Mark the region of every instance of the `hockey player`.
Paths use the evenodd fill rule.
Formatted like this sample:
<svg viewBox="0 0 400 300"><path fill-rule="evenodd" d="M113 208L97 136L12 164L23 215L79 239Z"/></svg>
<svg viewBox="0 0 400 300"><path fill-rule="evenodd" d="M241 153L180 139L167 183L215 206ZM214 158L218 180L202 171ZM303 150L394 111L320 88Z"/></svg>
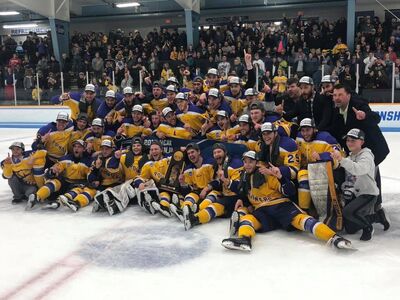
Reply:
<svg viewBox="0 0 400 300"><path fill-rule="evenodd" d="M37 134L37 139L32 145L32 149L35 150L45 149L47 151L46 166L49 167L53 164L60 158L67 154L70 141L73 129L73 123L69 119L68 113L60 112L57 116L56 122L52 122L40 128Z"/></svg>
<svg viewBox="0 0 400 300"><path fill-rule="evenodd" d="M170 157L164 158L161 144L157 141L153 141L150 146L149 161L144 164L142 168L139 176L134 181L135 187L139 189L139 191L145 191L147 187L146 183L153 179L155 185L159 184L162 178L164 178L167 172L170 160ZM169 208L171 200L171 195L167 192L161 192L159 195L160 199L151 199L151 203L147 203L149 206L141 205L148 209L149 212L153 214L158 211L162 214L167 217L171 217L172 215Z"/></svg>
<svg viewBox="0 0 400 300"><path fill-rule="evenodd" d="M217 112L216 116L217 124L213 127L209 129L205 135L206 135L207 139L216 140L226 142L232 142L235 140L236 134L238 134L240 130L240 126L231 127L231 123L227 112L223 110L221 110ZM203 132L202 133L204 136Z"/></svg>
<svg viewBox="0 0 400 300"><path fill-rule="evenodd" d="M196 132L187 130L182 122L178 120L176 115L174 111L169 107L167 107L162 110L162 114L166 122L162 122L158 127L156 131L157 138L164 139L169 137L173 138L192 139Z"/></svg>
<svg viewBox="0 0 400 300"><path fill-rule="evenodd" d="M346 203L343 212L345 219L345 229L350 233L355 233L360 227L363 231L360 240L367 241L372 238L373 230L372 222L371 218L374 213L374 208L379 192L375 179L375 169L374 156L369 148L363 147L365 138L365 134L361 129L350 129L346 136L346 144L350 152L350 156L345 159L337 149L331 154L332 158L339 161L341 167L345 168L346 174L346 180L342 186L343 193Z"/></svg>
<svg viewBox="0 0 400 300"><path fill-rule="evenodd" d="M235 141L233 142L246 145L249 150L255 150L258 142L259 136L252 131L252 124L250 119L248 115L241 115L239 119L239 125L240 133L236 134Z"/></svg>
<svg viewBox="0 0 400 300"><path fill-rule="evenodd" d="M327 242L337 248L351 248L351 242L338 235L332 230L324 224L304 213L292 202L287 197L293 195L295 191L293 183L286 177L282 175L280 169L270 164L271 170L270 174L266 175L261 174L257 162L257 154L253 151L247 151L243 156L245 177L238 181L231 183L231 189L236 191L242 195L246 196L253 207L254 211L240 218L238 233L238 237L233 237L223 240L222 244L225 248L234 250L251 251L251 240L255 235L256 232L268 232L280 228L287 229L291 226L302 231L307 231L311 233L319 239ZM239 199L236 207L243 206L243 202Z"/></svg>
<svg viewBox="0 0 400 300"><path fill-rule="evenodd" d="M87 134L85 142L87 143L87 151L92 157L96 157L100 154L101 150L101 145L102 141L106 139L110 140L114 137L115 133L112 131L105 131L103 119L97 118L92 121L91 126L91 133Z"/></svg>
<svg viewBox="0 0 400 300"><path fill-rule="evenodd" d="M150 100L149 104L143 104L143 107L146 113L148 114L152 111L154 110L160 112L166 107L168 106L168 101L163 92L163 87L161 83L157 81L155 81L152 86L152 97L154 97Z"/></svg>
<svg viewBox="0 0 400 300"><path fill-rule="evenodd" d="M130 148L127 152L122 154L120 158L120 162L124 176L125 181L136 179L135 178L140 175L140 170L142 166L143 161L142 159L144 151L144 146L142 141L140 137L133 137Z"/></svg>
<svg viewBox="0 0 400 300"><path fill-rule="evenodd" d="M267 174L268 172L269 163L271 163L279 168L282 175L290 180L295 180L300 166L300 162L298 154L298 148L296 143L292 138L279 136L277 127L273 124L268 122L263 124L261 128L262 138L257 155L259 155L259 160L264 166L260 168L260 173Z"/></svg>
<svg viewBox="0 0 400 300"><path fill-rule="evenodd" d="M166 89L167 106L168 107L175 111L177 110L177 107L175 99L178 92L178 88L174 85L168 85Z"/></svg>
<svg viewBox="0 0 400 300"><path fill-rule="evenodd" d="M144 115L143 111L143 107L140 105L135 105L132 109L132 114L131 123L123 123L119 129L118 129L116 134L115 139L118 140L130 139L136 136L147 136L153 133L150 127L150 123Z"/></svg>
<svg viewBox="0 0 400 300"><path fill-rule="evenodd" d="M50 208L58 208L61 202L75 212L81 207L87 206L96 192L94 189L86 187L87 180L86 179L89 172L91 161L89 157L85 155L85 142L82 140L76 140L73 145L73 153L63 157L47 171L46 175L48 179L45 184L35 193L30 195L27 203L26 210L31 210L38 202L43 202L53 194L64 194L59 196L55 202L48 203Z"/></svg>
<svg viewBox="0 0 400 300"><path fill-rule="evenodd" d="M132 110L135 104L140 104L140 103L133 92L132 88L128 86L123 89L124 98L121 101L117 103L115 109L118 113L118 117L116 118L121 118L123 123L131 123L132 121Z"/></svg>
<svg viewBox="0 0 400 300"><path fill-rule="evenodd" d="M194 104L190 102L185 93L178 93L175 98L178 109L176 113L177 118L184 124L184 128L188 130L192 130L195 135L200 132L201 128L204 123L206 119L205 111L199 107Z"/></svg>
<svg viewBox="0 0 400 300"><path fill-rule="evenodd" d="M240 177L240 172L242 168L243 164L241 160L234 159L230 159L225 146L221 143L216 143L213 147L213 157L215 161L213 168L213 179L206 187L204 191L207 195L205 199L199 204L199 212L195 214L193 210L186 206L183 207L183 214L185 231L196 225L210 222L213 218L221 216L226 216L230 217L234 209L235 204L238 199L237 193L232 191L230 187L233 181L238 181Z"/></svg>
<svg viewBox="0 0 400 300"><path fill-rule="evenodd" d="M72 153L72 146L75 141L81 139L81 140L85 140L90 133L91 132L89 126L87 113L80 113L77 118L74 122L74 129L71 135L71 137L69 145L69 153Z"/></svg>
<svg viewBox="0 0 400 300"><path fill-rule="evenodd" d="M101 143L101 152L92 164L91 169L88 175L88 181L90 186L101 192L94 197L95 203L92 211L96 212L102 209L107 209L111 215L114 214L115 204L115 199L113 194L107 193L107 189L115 187L123 182L123 173L120 164L119 158L114 155L114 146L112 141L108 139L104 139Z"/></svg>
<svg viewBox="0 0 400 300"><path fill-rule="evenodd" d="M25 145L21 142L14 142L9 148L11 151L11 155L8 153L8 157L1 162L1 167L3 171L3 178L7 179L13 194L12 204L17 204L24 200L28 199L29 195L35 193L38 187L42 187L44 183L44 168L46 160L46 150L29 151L25 151Z"/></svg>
<svg viewBox="0 0 400 300"><path fill-rule="evenodd" d="M197 143L191 143L186 146L185 150L190 163L185 168L183 174L180 175L179 179L182 189L182 193L184 196L184 201L181 203L171 203L170 207L171 211L183 222L182 209L185 206L189 206L194 212L197 211L198 203L204 199L205 199L209 191L208 184L213 180L214 170L214 159L207 159L202 156L200 149Z"/></svg>
<svg viewBox="0 0 400 300"><path fill-rule="evenodd" d="M333 169L337 168L338 164L337 160L334 160L330 157L334 150L340 150L340 146L334 137L327 132L317 130L314 122L309 118L305 118L300 123L300 131L296 140L299 149L300 165L301 170L298 173L298 180L299 184L298 195L299 204L300 208L308 210L310 208L311 200L310 189L308 179L308 173L307 168L309 163L329 161L333 161Z"/></svg>
<svg viewBox="0 0 400 300"><path fill-rule="evenodd" d="M101 104L101 100L96 97L96 92L94 84L86 84L84 93L80 94L81 93L74 93L68 94L66 93L60 96L60 100L61 104L70 107L71 111L71 119L76 120L77 116L81 113L87 113L90 123L96 116L97 111Z"/></svg>

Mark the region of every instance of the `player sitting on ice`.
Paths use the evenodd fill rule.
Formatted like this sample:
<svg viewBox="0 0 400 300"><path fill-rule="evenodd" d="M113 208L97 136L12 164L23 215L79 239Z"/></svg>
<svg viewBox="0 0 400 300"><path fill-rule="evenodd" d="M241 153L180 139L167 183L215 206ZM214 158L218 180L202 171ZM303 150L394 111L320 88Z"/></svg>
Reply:
<svg viewBox="0 0 400 300"><path fill-rule="evenodd" d="M81 140L76 140L73 145L73 153L62 157L59 161L46 171L46 175L47 179L45 185L40 188L36 193L30 195L27 203L26 210L31 210L38 202L43 202L51 196L61 194L55 201L51 198L47 206L45 207L57 209L61 203L75 212L81 207L87 206L96 192L95 190L87 187L87 176L89 172L91 163L91 159L85 155L85 142Z"/></svg>
<svg viewBox="0 0 400 300"><path fill-rule="evenodd" d="M138 177L134 180L135 186L138 189L137 194L139 206L145 208L149 213L154 214L158 211L163 215L170 218L172 215L170 209L171 195L167 192L161 192L160 194L156 185L160 183L161 179L165 178L171 158L169 157L164 158L161 144L157 141L153 141L150 146L149 160L144 164Z"/></svg>
<svg viewBox="0 0 400 300"><path fill-rule="evenodd" d="M213 167L214 163L214 159L207 159L202 156L198 143L191 143L187 145L185 150L190 163L186 165L183 173L179 177L179 181L181 185L181 192L184 196L184 201L177 203L171 203L170 210L183 222L182 208L185 206L189 206L192 211L196 212L198 207L198 203L205 199L209 190L207 186L212 181L214 172Z"/></svg>
<svg viewBox="0 0 400 300"><path fill-rule="evenodd" d="M107 210L111 216L112 215L120 211L120 202L122 201L116 193L113 193L113 188L123 183L123 174L119 162L119 157L114 156L114 146L111 140L106 139L101 142L101 152L92 164L91 170L88 176L88 180L91 186L98 191L94 198L95 201L92 212L97 212L101 210Z"/></svg>
<svg viewBox="0 0 400 300"><path fill-rule="evenodd" d="M375 179L375 169L374 156L369 148L364 147L365 133L359 129L351 129L346 136L346 144L350 152L349 157L344 158L338 150L331 154L332 158L336 159L345 170L346 174L346 179L342 186L343 195L346 202L343 212L345 220L345 228L348 233L354 233L361 229L363 230L360 240L367 241L372 238L373 231L372 220L371 218L374 214L374 208L379 192Z"/></svg>
<svg viewBox="0 0 400 300"><path fill-rule="evenodd" d="M230 188L231 183L239 180L240 174L243 164L240 159L230 159L225 146L221 143L216 143L213 147L213 157L215 161L213 167L212 180L206 187L204 191L207 196L205 198L200 204L198 213L194 213L193 210L185 206L183 209L183 213L185 230L188 230L195 225L207 223L216 217L223 216L230 217L234 209L235 203L238 198L237 193L232 191Z"/></svg>
<svg viewBox="0 0 400 300"><path fill-rule="evenodd" d="M270 169L269 174L261 174L257 165L258 162L255 151L248 151L243 154L244 168L245 173L241 180L232 182L230 186L232 190L236 191L242 196L246 197L254 208L252 212L240 218L238 230L238 236L225 239L221 243L227 249L248 251L252 250L251 241L256 232L268 232L280 228L287 229L292 226L302 231L307 231L311 233L319 239L327 242L337 248L351 248L351 242L338 235L327 226L301 211L296 205L287 198L295 193L295 189L294 185L287 177L283 176L279 168L270 164ZM236 208L243 206L242 200L238 200L236 204Z"/></svg>
<svg viewBox="0 0 400 300"><path fill-rule="evenodd" d="M46 160L46 150L30 151L25 151L25 145L21 142L14 142L9 148L11 151L11 155L8 153L8 157L1 162L1 167L3 171L3 177L8 180L8 182L13 194L12 204L16 204L28 199L29 195L35 193L38 187L40 188L44 183L44 168Z"/></svg>
<svg viewBox="0 0 400 300"><path fill-rule="evenodd" d="M301 170L298 173L298 180L299 184L298 195L299 205L301 209L309 210L311 206L312 193L314 197L313 201L318 213L321 213L318 202L322 202L321 204L324 208L327 206L328 184L328 180L326 180L326 184L322 185L320 180L327 177L328 175L325 167L322 168L322 174L312 174L315 179L311 184L314 190L310 194L309 173L309 169L313 172L319 172L314 168L318 166L314 163L319 163L325 166L326 162L333 162L333 169L338 168L338 161L332 159L330 154L335 150L340 150L340 146L332 135L324 131L318 131L313 120L306 118L300 122L300 130L296 139L299 149ZM319 217L325 217L327 213L325 208L322 216ZM329 171L329 176L333 176L333 172Z"/></svg>

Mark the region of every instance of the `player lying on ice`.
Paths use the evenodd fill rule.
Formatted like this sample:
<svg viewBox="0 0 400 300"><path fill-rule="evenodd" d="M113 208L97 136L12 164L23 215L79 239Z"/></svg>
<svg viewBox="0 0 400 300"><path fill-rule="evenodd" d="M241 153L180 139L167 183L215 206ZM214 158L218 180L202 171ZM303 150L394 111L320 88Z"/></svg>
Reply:
<svg viewBox="0 0 400 300"><path fill-rule="evenodd" d="M231 189L236 190L238 194L247 196L248 200L253 208L252 212L240 217L237 225L237 237L231 237L223 240L222 244L225 248L234 250L251 251L251 240L255 235L256 232L267 232L280 228L287 229L291 226L299 230L310 232L319 239L327 242L334 247L342 249L351 249L351 242L338 235L326 225L313 218L305 213L287 198L295 193L295 189L293 183L281 174L280 169L272 165L268 174L262 175L257 164L258 159L254 150L243 153L244 173L239 181L232 182ZM243 206L243 200L238 200L236 207L237 209Z"/></svg>

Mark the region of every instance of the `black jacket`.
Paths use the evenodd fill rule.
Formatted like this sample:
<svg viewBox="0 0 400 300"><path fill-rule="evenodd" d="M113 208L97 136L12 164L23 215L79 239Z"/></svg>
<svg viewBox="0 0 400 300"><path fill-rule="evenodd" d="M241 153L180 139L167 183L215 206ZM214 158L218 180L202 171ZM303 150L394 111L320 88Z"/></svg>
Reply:
<svg viewBox="0 0 400 300"><path fill-rule="evenodd" d="M390 151L386 141L378 125L380 121L380 117L377 113L372 111L367 102L357 98L352 95L348 106L346 123L344 123L343 117L340 113L338 108L334 108L332 114L332 120L330 125L327 129L337 140L346 151L348 153L344 137L350 129L357 128L364 131L366 136L365 141L365 146L371 149L375 157L375 164L378 165L386 158ZM357 120L353 107L366 113L366 116L364 120Z"/></svg>

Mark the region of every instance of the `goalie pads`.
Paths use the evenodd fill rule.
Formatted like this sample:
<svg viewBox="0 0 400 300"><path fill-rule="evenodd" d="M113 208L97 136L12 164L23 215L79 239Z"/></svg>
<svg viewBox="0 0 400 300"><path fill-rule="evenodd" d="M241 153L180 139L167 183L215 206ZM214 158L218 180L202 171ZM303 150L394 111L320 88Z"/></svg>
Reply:
<svg viewBox="0 0 400 300"><path fill-rule="evenodd" d="M342 211L342 207L338 199L334 182L332 166L331 162L317 162L308 164L308 179L310 188L311 198L315 208L319 216L319 220L326 224L333 230L338 231L342 229L343 224Z"/></svg>
<svg viewBox="0 0 400 300"><path fill-rule="evenodd" d="M130 180L122 184L111 188L107 188L107 189L97 194L94 198L99 207L105 209L112 215L123 212L127 207L130 202L135 198L136 194L135 188L133 186L133 180Z"/></svg>
<svg viewBox="0 0 400 300"><path fill-rule="evenodd" d="M160 199L159 191L157 187L153 186L154 187L148 187L141 191L138 189L136 189L137 197L138 201L138 205L143 208L148 212L153 215L157 212L156 211L151 203L155 201L159 203Z"/></svg>

